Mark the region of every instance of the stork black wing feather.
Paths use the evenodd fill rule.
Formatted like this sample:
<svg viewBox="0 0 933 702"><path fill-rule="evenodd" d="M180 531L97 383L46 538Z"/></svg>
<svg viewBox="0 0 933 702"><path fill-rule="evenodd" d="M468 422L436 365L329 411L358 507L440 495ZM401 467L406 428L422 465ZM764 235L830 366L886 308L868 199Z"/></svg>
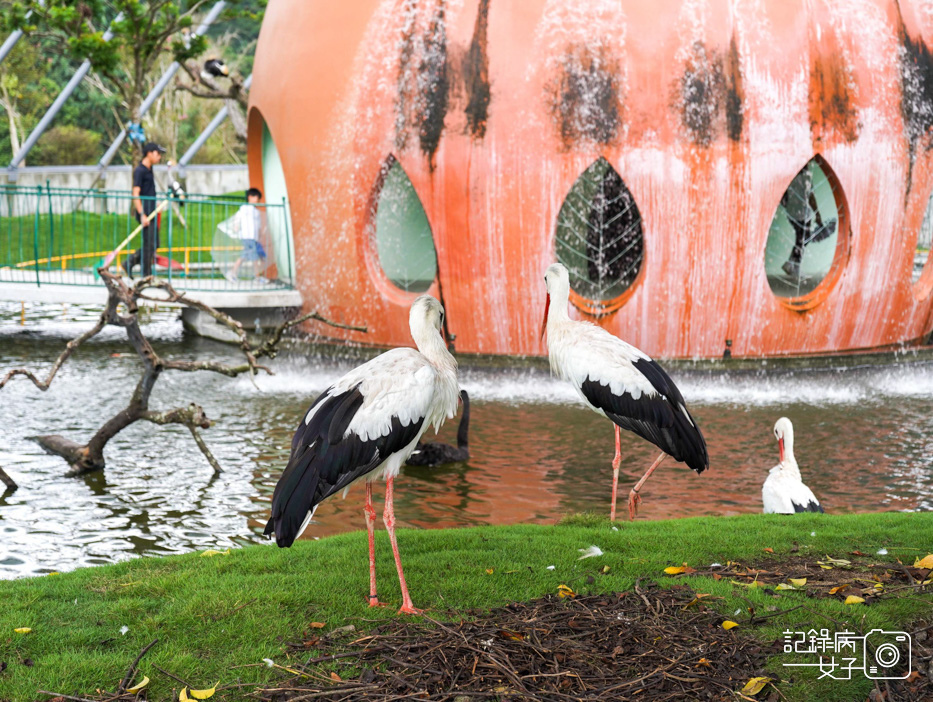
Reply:
<svg viewBox="0 0 933 702"><path fill-rule="evenodd" d="M680 391L662 368L652 360L638 359L633 364L659 394L655 395L641 394L637 400L628 392L614 395L609 386L587 378L580 387L586 399L594 406L602 410L617 425L647 440L678 461L684 462L697 473L702 473L709 465L706 443L702 433L687 410Z"/></svg>
<svg viewBox="0 0 933 702"><path fill-rule="evenodd" d="M824 508L818 503L810 499L805 506L792 501L791 502L795 513L805 512L824 513Z"/></svg>
<svg viewBox="0 0 933 702"><path fill-rule="evenodd" d="M365 440L353 433L345 436L347 429L363 403L364 398L357 387L339 394L332 394L330 389L313 403L311 409L317 408L307 423L303 419L293 439L290 459L274 491L271 516L263 532L268 536L275 532L277 545L287 548L294 542L307 515L320 502L376 468L388 457L411 443L418 436L424 421L423 417L405 426L397 417L392 417L388 434Z"/></svg>

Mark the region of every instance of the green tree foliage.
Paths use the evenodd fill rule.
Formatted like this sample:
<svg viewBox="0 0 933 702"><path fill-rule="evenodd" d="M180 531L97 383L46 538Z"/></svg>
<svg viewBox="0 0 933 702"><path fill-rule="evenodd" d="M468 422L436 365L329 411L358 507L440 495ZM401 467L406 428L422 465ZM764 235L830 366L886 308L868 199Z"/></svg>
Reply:
<svg viewBox="0 0 933 702"><path fill-rule="evenodd" d="M90 165L96 162L100 154L101 134L98 132L71 125L54 126L46 132L31 154L31 165Z"/></svg>
<svg viewBox="0 0 933 702"><path fill-rule="evenodd" d="M58 88L47 76L48 61L42 57L37 49L24 42L20 42L0 65L0 110L3 117L0 121L0 159L4 159L8 162L38 118L45 106L47 93Z"/></svg>
<svg viewBox="0 0 933 702"><path fill-rule="evenodd" d="M193 36L193 30L203 15L214 4L214 0L40 0L2 0L0 4L0 28L8 32L20 28L48 50L53 50L73 64L87 59L91 62L92 70L113 94L109 107L116 110L122 122L140 122L140 105L168 59L183 61L198 58L207 48L207 38ZM228 0L228 7L220 19L234 27L254 25L257 31L265 4L264 0ZM113 35L109 42L103 39L108 26Z"/></svg>

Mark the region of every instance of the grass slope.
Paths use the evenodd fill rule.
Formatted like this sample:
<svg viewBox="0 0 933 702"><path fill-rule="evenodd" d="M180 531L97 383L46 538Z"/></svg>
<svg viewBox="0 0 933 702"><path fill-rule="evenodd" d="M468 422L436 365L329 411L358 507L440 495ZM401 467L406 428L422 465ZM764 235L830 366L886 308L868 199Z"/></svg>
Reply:
<svg viewBox="0 0 933 702"><path fill-rule="evenodd" d="M310 621L327 622L327 629L350 623L367 629L368 621L396 616L395 609L367 609L368 579L366 535L362 531L315 541L302 541L289 551L260 545L209 558L193 554L164 558L146 558L54 576L0 582L0 659L10 666L0 676L0 701L42 700L39 689L79 695L103 687L114 690L137 653L154 638L160 641L143 659L139 670L152 678L149 700L169 700L178 684L155 669L157 665L198 687L263 682L279 674L261 663L267 657L285 665L282 641L297 640ZM661 570L670 565L778 560L798 542L801 555L844 557L852 549L874 554L881 546L906 563L933 550L933 513L714 517L619 524L615 531L606 520L582 516L556 526L521 525L450 530L400 531L400 546L415 604L441 612L448 609L487 608L556 591L561 583L583 592L625 590L643 576L671 583ZM809 600L809 606L854 628L898 628L930 611L931 597L916 596L850 607L831 599ZM771 668L783 677L796 679L780 686L787 699L865 700L870 682L816 681L813 674L786 671L775 658ZM782 600L723 581L697 577L675 580L726 599L718 604L729 615L748 604L735 595L747 596L763 611L768 604L788 608L806 597L798 592L783 593ZM377 533L377 562L380 598L397 606L400 596L387 536ZM772 619L754 632L766 642L779 639L784 628L834 626L803 610ZM579 560L578 550L595 544L605 552L601 557ZM218 692L214 699L241 699L250 687ZM16 627L32 627L31 634L14 634ZM610 572L587 581L607 564Z"/></svg>

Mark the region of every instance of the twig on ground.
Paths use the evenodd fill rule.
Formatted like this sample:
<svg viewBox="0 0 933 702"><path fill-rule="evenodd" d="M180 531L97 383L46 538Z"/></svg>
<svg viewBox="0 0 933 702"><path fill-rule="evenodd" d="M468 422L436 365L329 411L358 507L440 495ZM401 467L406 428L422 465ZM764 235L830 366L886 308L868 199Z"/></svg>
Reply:
<svg viewBox="0 0 933 702"><path fill-rule="evenodd" d="M121 695L125 691L127 686L131 681L139 663L142 658L159 640L155 639L141 650L128 669L126 674L117 689L118 695Z"/></svg>

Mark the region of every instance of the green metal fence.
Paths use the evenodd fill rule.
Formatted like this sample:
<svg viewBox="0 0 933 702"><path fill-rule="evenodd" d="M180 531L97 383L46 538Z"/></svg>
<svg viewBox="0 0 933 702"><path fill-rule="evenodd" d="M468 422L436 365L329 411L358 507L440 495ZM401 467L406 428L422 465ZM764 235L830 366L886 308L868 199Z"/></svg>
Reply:
<svg viewBox="0 0 933 702"><path fill-rule="evenodd" d="M152 198L155 207L167 201L160 215L154 274L185 290L233 291L292 288L294 281L292 239L285 203L261 203L250 209L243 200L190 196L180 199L165 194ZM0 281L29 284L99 285L94 273L108 254L116 249L140 224L131 216L133 196L128 192L35 186L0 185ZM142 234L137 234L111 264L111 271L125 267L127 255L142 248ZM135 266L134 275L140 275L140 266Z"/></svg>

